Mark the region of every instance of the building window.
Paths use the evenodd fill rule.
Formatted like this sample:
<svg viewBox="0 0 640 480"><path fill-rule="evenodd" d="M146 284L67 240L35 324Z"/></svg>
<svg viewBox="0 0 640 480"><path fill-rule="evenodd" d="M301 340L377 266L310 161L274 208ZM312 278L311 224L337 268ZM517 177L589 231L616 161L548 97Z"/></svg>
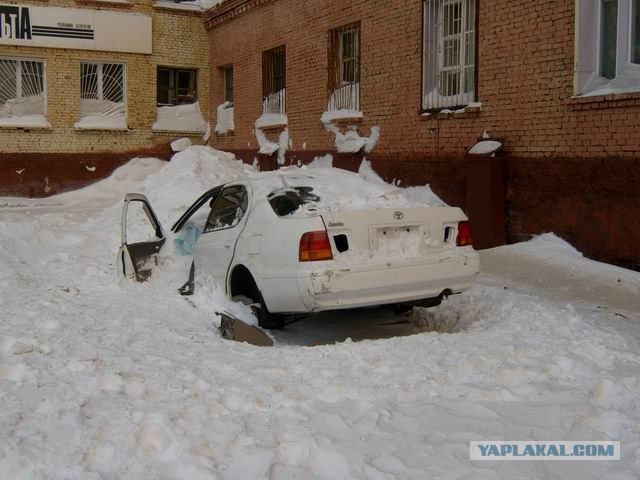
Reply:
<svg viewBox="0 0 640 480"><path fill-rule="evenodd" d="M285 45L263 52L262 64L263 74L263 114L280 114L284 115L286 112L286 54Z"/></svg>
<svg viewBox="0 0 640 480"><path fill-rule="evenodd" d="M37 116L44 117L46 113L45 62L41 60L34 60L7 58L0 58L0 120L21 118Z"/></svg>
<svg viewBox="0 0 640 480"><path fill-rule="evenodd" d="M452 107L463 107L475 101L476 71L475 65L476 51L476 0L423 0L423 99L422 106L424 110L439 110Z"/></svg>
<svg viewBox="0 0 640 480"><path fill-rule="evenodd" d="M80 108L80 121L76 124L76 128L127 128L126 121L126 69L124 64L116 63L82 62L80 70L81 99Z"/></svg>
<svg viewBox="0 0 640 480"><path fill-rule="evenodd" d="M577 0L577 44L575 75L575 93L579 95L600 95L640 91L640 0L599 0L595 1Z"/></svg>
<svg viewBox="0 0 640 480"><path fill-rule="evenodd" d="M329 83L328 88L329 100L328 111L345 110L360 111L360 24L353 24L329 31Z"/></svg>
<svg viewBox="0 0 640 480"><path fill-rule="evenodd" d="M233 103L233 66L229 66L224 68L224 74L225 96L225 101L231 104Z"/></svg>
<svg viewBox="0 0 640 480"><path fill-rule="evenodd" d="M197 100L197 71L192 69L182 69L163 67L158 67L157 74L157 106L171 106L189 104L194 104Z"/></svg>

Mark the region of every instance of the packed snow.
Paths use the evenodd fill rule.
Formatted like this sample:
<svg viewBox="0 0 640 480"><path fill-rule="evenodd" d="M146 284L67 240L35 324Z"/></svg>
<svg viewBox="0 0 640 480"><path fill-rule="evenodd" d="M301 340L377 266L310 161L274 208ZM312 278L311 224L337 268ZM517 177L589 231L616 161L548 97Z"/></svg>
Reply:
<svg viewBox="0 0 640 480"><path fill-rule="evenodd" d="M640 274L588 260L559 238L549 233L526 243L480 252L484 271L471 289L433 309L417 309L409 317L396 317L386 308L314 315L274 334L275 347L261 348L220 339L215 311L226 310L243 319L252 315L247 307L229 301L218 286L201 273L196 275L196 294L186 300L175 291L186 279L191 258L177 255L169 237L159 267L145 284L117 280L114 263L120 236L119 226L123 194L132 191L146 193L167 230L187 206L210 186L261 173L228 154L197 146L176 154L169 163L149 158L134 159L105 180L84 189L44 199L0 198L0 208L0 478L49 480L156 479L464 479L564 478L629 480L640 478ZM617 462L470 462L469 440L502 440L621 440L622 459ZM331 174L331 167L299 171ZM372 189L385 188L379 181Z"/></svg>
<svg viewBox="0 0 640 480"><path fill-rule="evenodd" d="M112 129L125 130L128 128L126 114L126 107L124 101L119 102L115 102L104 99L100 99L82 98L80 104L80 120L74 124L74 128L79 129L103 129L108 130Z"/></svg>
<svg viewBox="0 0 640 480"><path fill-rule="evenodd" d="M206 129L206 123L200 110L199 101L191 104L158 107L157 112L157 117L156 122L152 125L152 130L161 131L194 132L204 133Z"/></svg>

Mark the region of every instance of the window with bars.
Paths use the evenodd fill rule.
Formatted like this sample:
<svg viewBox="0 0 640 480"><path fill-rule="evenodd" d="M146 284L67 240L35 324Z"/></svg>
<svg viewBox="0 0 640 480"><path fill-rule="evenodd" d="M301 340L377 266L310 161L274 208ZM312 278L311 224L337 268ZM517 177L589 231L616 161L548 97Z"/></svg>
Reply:
<svg viewBox="0 0 640 480"><path fill-rule="evenodd" d="M329 31L329 80L328 89L329 101L328 110L360 110L360 24L352 24Z"/></svg>
<svg viewBox="0 0 640 480"><path fill-rule="evenodd" d="M423 0L423 110L439 110L451 107L463 107L475 101L476 70L476 0Z"/></svg>
<svg viewBox="0 0 640 480"><path fill-rule="evenodd" d="M234 86L233 79L234 79L233 66L228 66L224 68L224 75L225 97L225 101L233 105L233 90Z"/></svg>
<svg viewBox="0 0 640 480"><path fill-rule="evenodd" d="M42 116L46 115L45 63L43 60L0 58L0 118L9 118L24 117L36 115Z"/></svg>
<svg viewBox="0 0 640 480"><path fill-rule="evenodd" d="M189 104L194 104L197 100L197 71L193 69L183 69L164 67L158 67L157 72L157 106L171 106Z"/></svg>
<svg viewBox="0 0 640 480"><path fill-rule="evenodd" d="M262 57L263 81L263 114L286 114L286 50L284 45L270 50L264 51Z"/></svg>
<svg viewBox="0 0 640 480"><path fill-rule="evenodd" d="M84 118L95 120L103 118L105 126L126 126L126 69L124 64L116 63L82 62L80 70L81 96L80 109L81 123ZM107 125L107 120L111 120L115 125Z"/></svg>

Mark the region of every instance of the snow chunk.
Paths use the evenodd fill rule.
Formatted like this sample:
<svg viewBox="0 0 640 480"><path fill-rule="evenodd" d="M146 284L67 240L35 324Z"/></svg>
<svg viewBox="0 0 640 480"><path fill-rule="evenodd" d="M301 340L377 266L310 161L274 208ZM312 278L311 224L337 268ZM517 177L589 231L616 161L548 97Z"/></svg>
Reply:
<svg viewBox="0 0 640 480"><path fill-rule="evenodd" d="M377 125L371 128L371 133L369 137L363 137L358 133L357 128L353 126L343 134L338 126L329 123L324 125L327 130L335 135L335 143L338 153L356 153L362 150L366 153L370 153L375 148L380 136L380 129Z"/></svg>
<svg viewBox="0 0 640 480"><path fill-rule="evenodd" d="M158 131L195 132L202 133L206 132L206 125L199 106L199 101L191 104L158 107L157 112L157 119L151 130Z"/></svg>
<svg viewBox="0 0 640 480"><path fill-rule="evenodd" d="M234 120L234 108L231 102L226 101L217 107L217 121L215 129L216 133L221 134L225 134L235 129Z"/></svg>
<svg viewBox="0 0 640 480"><path fill-rule="evenodd" d="M257 141L260 147L258 153L265 155L271 155L278 152L278 165L284 165L286 152L291 142L288 129L287 127L281 132L277 143L269 140L266 136L262 129L256 127L255 132Z"/></svg>
<svg viewBox="0 0 640 480"><path fill-rule="evenodd" d="M181 138L174 141L170 144L172 151L176 152L180 152L192 146L192 141L188 138Z"/></svg>

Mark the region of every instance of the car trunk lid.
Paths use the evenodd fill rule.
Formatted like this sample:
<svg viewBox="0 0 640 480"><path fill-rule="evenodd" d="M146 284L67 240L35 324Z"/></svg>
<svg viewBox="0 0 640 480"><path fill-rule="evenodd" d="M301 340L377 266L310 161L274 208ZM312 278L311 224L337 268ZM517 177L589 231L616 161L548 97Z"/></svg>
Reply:
<svg viewBox="0 0 640 480"><path fill-rule="evenodd" d="M349 259L357 263L386 262L396 260L405 260L424 257L455 248L458 222L467 219L459 208L447 207L420 207L418 208L386 209L343 212L326 212L322 214L334 251L336 260Z"/></svg>

